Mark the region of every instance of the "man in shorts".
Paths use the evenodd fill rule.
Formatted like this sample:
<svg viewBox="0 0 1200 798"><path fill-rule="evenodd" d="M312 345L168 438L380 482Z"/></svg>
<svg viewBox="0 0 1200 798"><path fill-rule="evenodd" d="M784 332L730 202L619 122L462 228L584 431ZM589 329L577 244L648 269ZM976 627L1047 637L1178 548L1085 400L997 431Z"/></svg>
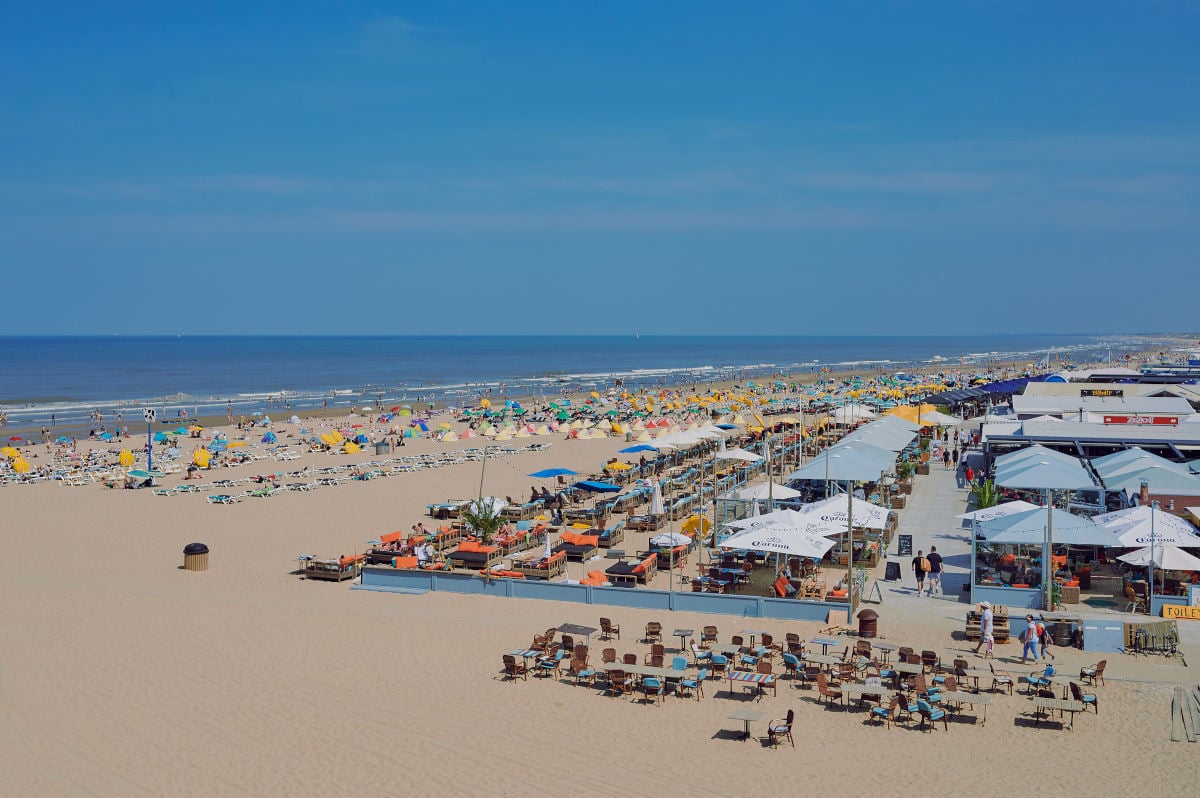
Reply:
<svg viewBox="0 0 1200 798"><path fill-rule="evenodd" d="M922 594L924 589L924 584L926 572L923 567L926 560L922 550L918 550L917 554L912 561L912 566L917 585L917 594L919 598Z"/></svg>
<svg viewBox="0 0 1200 798"><path fill-rule="evenodd" d="M978 654L981 646L985 646L985 659L991 656L992 648L994 641L994 617L990 602L984 600L980 605L981 610L980 627L980 643L975 647L974 652Z"/></svg>
<svg viewBox="0 0 1200 798"><path fill-rule="evenodd" d="M929 583L929 588L928 595L932 596L935 591L939 594L943 594L941 583L943 561L941 555L937 553L936 546L931 546L931 550L927 558L931 569L928 575Z"/></svg>

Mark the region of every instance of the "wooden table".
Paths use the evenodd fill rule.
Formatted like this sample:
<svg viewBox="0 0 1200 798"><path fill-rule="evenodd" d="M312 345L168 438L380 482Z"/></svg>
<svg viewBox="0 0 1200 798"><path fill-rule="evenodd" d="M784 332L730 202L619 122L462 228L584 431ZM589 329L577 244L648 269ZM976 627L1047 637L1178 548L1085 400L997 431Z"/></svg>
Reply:
<svg viewBox="0 0 1200 798"><path fill-rule="evenodd" d="M853 696L858 698L861 705L861 699L865 696L872 696L877 698L881 698L887 693L887 689L882 686L853 684L843 683L837 689L842 692L845 711L849 711L849 699Z"/></svg>
<svg viewBox="0 0 1200 798"><path fill-rule="evenodd" d="M979 679L984 678L992 678L994 674L990 670L972 669L968 669L963 673L963 677L972 679L974 688L977 692L979 689Z"/></svg>
<svg viewBox="0 0 1200 798"><path fill-rule="evenodd" d="M1046 711L1058 710L1061 718L1063 712L1071 712L1071 717L1070 728L1073 729L1074 715L1084 709L1084 704L1080 701L1042 698L1034 697L1033 702L1037 710L1048 710ZM1041 714L1039 711L1035 716L1035 727L1039 725Z"/></svg>
<svg viewBox="0 0 1200 798"><path fill-rule="evenodd" d="M569 624L563 624L556 628L558 632L565 634L576 635L584 635L587 641L587 645L590 647L590 635L598 630L597 629L580 625L567 623Z"/></svg>
<svg viewBox="0 0 1200 798"><path fill-rule="evenodd" d="M942 694L942 704L953 703L957 706L964 703L971 705L978 705L983 707L980 726L986 725L986 717L987 707L993 703L992 696L984 694L960 692L946 692Z"/></svg>
<svg viewBox="0 0 1200 798"><path fill-rule="evenodd" d="M753 721L760 721L764 714L760 711L749 709L735 709L726 716L731 719L744 721L745 729L740 738L744 741L749 739L751 735L750 730L750 723Z"/></svg>
<svg viewBox="0 0 1200 798"><path fill-rule="evenodd" d="M616 663L610 663L605 666L605 671L621 670L628 674L653 677L679 679L686 676L686 670L634 664L624 665Z"/></svg>

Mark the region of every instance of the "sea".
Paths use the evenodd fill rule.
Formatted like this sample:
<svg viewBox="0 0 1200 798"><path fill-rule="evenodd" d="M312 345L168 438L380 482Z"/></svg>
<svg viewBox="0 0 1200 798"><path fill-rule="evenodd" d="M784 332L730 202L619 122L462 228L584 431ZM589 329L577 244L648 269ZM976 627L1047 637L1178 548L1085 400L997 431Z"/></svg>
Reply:
<svg viewBox="0 0 1200 798"><path fill-rule="evenodd" d="M1111 359L1148 346L1146 337L1099 335L880 336L663 336L630 334L605 336L464 336L442 335L380 336L90 336L0 337L0 404L11 428L94 425L96 417L142 421L143 408L154 407L159 420L212 415L297 412L320 407L388 407L408 403L445 407L475 403L481 394L541 397L582 390L604 390L620 382L627 387L655 387L722 379L750 380L827 368L879 374L944 363L947 368L983 371L992 362L1019 360L1034 363Z"/></svg>

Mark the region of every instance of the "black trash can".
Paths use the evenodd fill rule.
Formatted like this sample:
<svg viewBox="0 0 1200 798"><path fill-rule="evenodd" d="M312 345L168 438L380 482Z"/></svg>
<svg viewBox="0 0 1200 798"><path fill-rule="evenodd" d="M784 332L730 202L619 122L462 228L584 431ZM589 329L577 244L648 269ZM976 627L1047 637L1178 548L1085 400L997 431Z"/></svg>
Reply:
<svg viewBox="0 0 1200 798"><path fill-rule="evenodd" d="M859 638L872 638L877 637L878 613L871 609L863 609L856 616L859 622Z"/></svg>
<svg viewBox="0 0 1200 798"><path fill-rule="evenodd" d="M1050 625L1050 634L1056 646L1064 647L1072 645L1073 640L1072 629L1072 623L1068 622L1055 622Z"/></svg>
<svg viewBox="0 0 1200 798"><path fill-rule="evenodd" d="M190 571L203 571L207 570L209 549L204 543L191 543L184 547L183 552L185 556L184 569Z"/></svg>

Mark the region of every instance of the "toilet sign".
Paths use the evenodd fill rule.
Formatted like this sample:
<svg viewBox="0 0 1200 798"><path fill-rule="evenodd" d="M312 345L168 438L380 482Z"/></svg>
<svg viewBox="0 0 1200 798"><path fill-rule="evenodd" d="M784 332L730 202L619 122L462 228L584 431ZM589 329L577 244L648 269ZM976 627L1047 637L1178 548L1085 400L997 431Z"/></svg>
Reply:
<svg viewBox="0 0 1200 798"><path fill-rule="evenodd" d="M156 409L147 407L143 411L146 422L152 424L156 419Z"/></svg>

